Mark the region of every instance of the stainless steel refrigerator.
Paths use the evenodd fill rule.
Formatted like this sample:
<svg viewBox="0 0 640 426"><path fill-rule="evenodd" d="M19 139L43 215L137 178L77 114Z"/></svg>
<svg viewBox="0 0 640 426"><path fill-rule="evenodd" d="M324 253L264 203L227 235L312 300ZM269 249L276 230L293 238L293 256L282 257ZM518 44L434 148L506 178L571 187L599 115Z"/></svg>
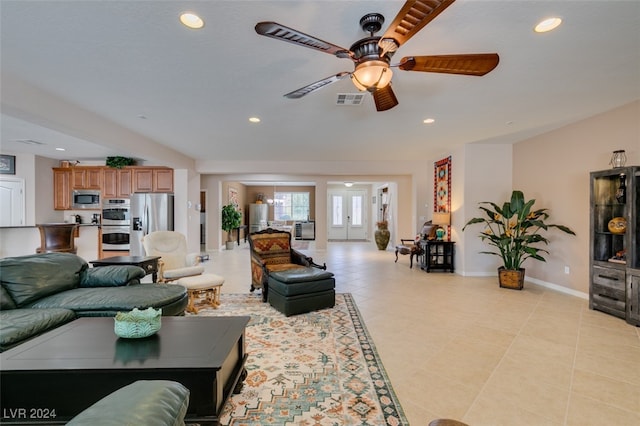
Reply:
<svg viewBox="0 0 640 426"><path fill-rule="evenodd" d="M174 231L174 195L167 193L136 193L131 195L130 200L130 256L144 256L145 254L142 242L142 238L151 232L165 230Z"/></svg>
<svg viewBox="0 0 640 426"><path fill-rule="evenodd" d="M249 204L249 232L251 233L259 231L266 228L268 224L268 204Z"/></svg>

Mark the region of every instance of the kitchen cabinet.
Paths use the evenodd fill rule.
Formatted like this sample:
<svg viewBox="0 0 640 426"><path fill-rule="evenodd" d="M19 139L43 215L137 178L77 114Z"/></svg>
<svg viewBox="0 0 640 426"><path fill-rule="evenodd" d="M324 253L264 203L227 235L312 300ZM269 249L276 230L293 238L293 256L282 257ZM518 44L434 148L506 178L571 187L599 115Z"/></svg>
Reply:
<svg viewBox="0 0 640 426"><path fill-rule="evenodd" d="M73 167L71 172L72 184L72 189L93 189L100 190L102 186L102 167Z"/></svg>
<svg viewBox="0 0 640 426"><path fill-rule="evenodd" d="M71 192L70 186L71 172L70 168L53 168L53 178L54 210L69 210L71 207Z"/></svg>
<svg viewBox="0 0 640 426"><path fill-rule="evenodd" d="M640 205L640 167L620 167L591 173L590 198L590 274L589 305L591 309L599 310L624 319L631 324L640 325L640 319L638 313L638 293L640 261L640 250L637 239L639 226L638 209Z"/></svg>
<svg viewBox="0 0 640 426"><path fill-rule="evenodd" d="M71 191L75 189L89 189L100 190L103 198L129 198L133 192L173 193L173 169L166 167L142 167L134 166L117 169L101 166L53 168L54 210L72 210Z"/></svg>
<svg viewBox="0 0 640 426"><path fill-rule="evenodd" d="M148 167L137 167L133 169L133 177L132 192L173 192L173 169L168 168Z"/></svg>
<svg viewBox="0 0 640 426"><path fill-rule="evenodd" d="M103 198L128 198L132 192L132 170L128 168L118 169L108 168L103 170L103 181L102 192Z"/></svg>

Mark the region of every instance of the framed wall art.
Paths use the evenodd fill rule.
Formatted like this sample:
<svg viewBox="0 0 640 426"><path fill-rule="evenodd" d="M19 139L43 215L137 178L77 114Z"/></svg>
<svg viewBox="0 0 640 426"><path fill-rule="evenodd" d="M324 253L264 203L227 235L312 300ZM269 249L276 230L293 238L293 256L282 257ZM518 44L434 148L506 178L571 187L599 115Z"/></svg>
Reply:
<svg viewBox="0 0 640 426"><path fill-rule="evenodd" d="M434 212L450 212L451 196L451 162L452 164L451 156L447 157L434 163Z"/></svg>
<svg viewBox="0 0 640 426"><path fill-rule="evenodd" d="M230 187L229 186L228 192L229 192L228 196L229 196L228 202L234 206L237 211L239 208L239 204L238 193L237 189Z"/></svg>
<svg viewBox="0 0 640 426"><path fill-rule="evenodd" d="M0 174L15 175L16 171L15 170L15 165L16 157L12 155L0 155Z"/></svg>

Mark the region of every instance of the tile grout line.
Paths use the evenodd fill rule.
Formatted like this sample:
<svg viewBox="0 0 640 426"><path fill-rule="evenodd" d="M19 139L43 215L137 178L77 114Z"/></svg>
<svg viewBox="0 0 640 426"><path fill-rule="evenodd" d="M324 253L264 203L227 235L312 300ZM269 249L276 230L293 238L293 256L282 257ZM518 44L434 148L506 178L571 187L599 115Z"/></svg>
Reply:
<svg viewBox="0 0 640 426"><path fill-rule="evenodd" d="M481 388L476 396L463 416L463 420L464 420L476 403L486 388L488 384L494 376L496 372L503 363L513 345L515 341L521 334L523 329L529 322L533 316L538 307L541 304L542 294L538 299L534 307L527 318L520 327L506 350L500 360L496 365L491 373ZM532 412L523 408L519 407L521 409L530 412Z"/></svg>

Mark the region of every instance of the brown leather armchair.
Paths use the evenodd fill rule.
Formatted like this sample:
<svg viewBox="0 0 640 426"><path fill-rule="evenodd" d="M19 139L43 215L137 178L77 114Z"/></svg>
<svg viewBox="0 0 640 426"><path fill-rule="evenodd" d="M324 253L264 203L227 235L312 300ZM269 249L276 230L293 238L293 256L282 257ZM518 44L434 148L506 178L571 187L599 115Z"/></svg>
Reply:
<svg viewBox="0 0 640 426"><path fill-rule="evenodd" d="M291 233L286 231L276 230L268 227L267 229L249 234L248 238L251 258L251 274L252 280L250 290L252 293L255 289L262 288L262 297L263 301L267 301L268 285L269 272L277 272L299 268L314 267L321 269L326 270L326 264L320 265L314 263L312 258L301 253L291 247Z"/></svg>
<svg viewBox="0 0 640 426"><path fill-rule="evenodd" d="M75 254L77 250L75 246L75 232L78 226L77 224L69 223L53 223L49 224L42 224L36 225L40 232L41 240L41 246L36 249L36 253L66 252Z"/></svg>

